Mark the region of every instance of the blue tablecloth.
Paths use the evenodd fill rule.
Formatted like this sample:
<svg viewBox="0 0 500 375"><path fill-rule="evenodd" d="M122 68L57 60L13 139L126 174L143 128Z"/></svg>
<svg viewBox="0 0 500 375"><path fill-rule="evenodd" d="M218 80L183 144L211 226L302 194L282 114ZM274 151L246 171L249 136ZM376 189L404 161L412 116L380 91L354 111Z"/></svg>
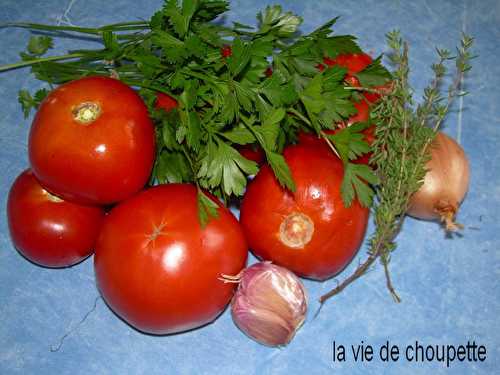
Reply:
<svg viewBox="0 0 500 375"><path fill-rule="evenodd" d="M472 93L458 102L445 124L445 131L460 142L469 156L472 169L470 190L457 219L466 226L462 237L446 238L437 224L408 219L398 239L398 249L393 255L391 265L393 281L403 301L397 305L387 292L382 267L378 266L324 306L319 315L314 318L319 296L337 284L333 279L323 283L306 281L311 306L306 323L289 347L273 350L251 341L234 326L228 310L212 325L188 333L159 337L139 333L117 318L101 300L83 324L78 323L92 307L97 295L91 258L70 269L52 270L34 266L21 257L12 246L8 233L5 211L8 191L15 177L28 166L26 144L31 119L23 119L16 92L21 88L32 89L44 86L25 69L0 73L0 374L331 374L336 373L355 374L374 373L397 374L500 374L500 304L499 300L500 254L499 228L500 216L500 190L499 186L500 102L500 2L496 0L466 0L410 1L384 0L340 1L318 0L314 1L281 1L281 5L305 17L304 30L310 31L332 17L341 15L335 31L356 34L363 49L375 55L386 51L384 33L398 27L410 46L412 82L418 95L431 76L430 63L435 57L434 45L453 49L464 30L474 36L476 59L464 86ZM95 25L148 17L163 4L161 0L117 0L109 2L97 0L1 0L0 23L11 21L31 21L60 24ZM487 358L484 362L454 361L448 369L442 362L411 363L404 358L404 348L417 342L424 345L458 345L473 341L486 347ZM0 64L15 62L31 34L23 29L0 28ZM265 0L231 1L232 8L225 20L255 24L255 14L267 4ZM378 349L387 341L398 346L401 354L398 361L389 364L378 359ZM373 347L375 358L370 362L355 362L350 350L362 342ZM56 52L91 44L77 39L56 40ZM346 347L346 361L333 360L333 341ZM366 255L366 244L350 266L338 278L343 279ZM50 346L58 344L61 336L70 331L59 351L51 353Z"/></svg>

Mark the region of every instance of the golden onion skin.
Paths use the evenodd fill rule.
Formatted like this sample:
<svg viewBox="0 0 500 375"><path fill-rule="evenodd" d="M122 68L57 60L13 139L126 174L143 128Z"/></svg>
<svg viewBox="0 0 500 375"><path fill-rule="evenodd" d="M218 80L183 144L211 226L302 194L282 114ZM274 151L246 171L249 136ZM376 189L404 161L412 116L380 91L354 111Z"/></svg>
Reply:
<svg viewBox="0 0 500 375"><path fill-rule="evenodd" d="M429 220L435 220L439 219L446 223L447 229L455 230L453 221L459 206L464 198L468 190L470 172L468 160L462 147L446 134L439 132L436 136L431 149L431 159L426 165L427 172L425 176L423 185L420 188L411 198L408 213L409 215L420 219Z"/></svg>

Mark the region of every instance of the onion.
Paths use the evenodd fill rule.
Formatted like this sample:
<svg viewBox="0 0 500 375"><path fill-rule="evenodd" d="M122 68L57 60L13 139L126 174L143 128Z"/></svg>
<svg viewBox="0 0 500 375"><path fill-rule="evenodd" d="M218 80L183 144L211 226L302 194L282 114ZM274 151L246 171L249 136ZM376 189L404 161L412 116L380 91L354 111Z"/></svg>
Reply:
<svg viewBox="0 0 500 375"><path fill-rule="evenodd" d="M451 231L455 231L462 226L454 222L455 217L459 206L467 193L469 182L469 164L466 156L462 148L452 139L443 133L439 132L436 137L431 149L431 159L426 166L427 172L424 179L424 183L416 193L411 197L409 209L407 213L414 217L426 220L439 220L445 224L446 230Z"/></svg>

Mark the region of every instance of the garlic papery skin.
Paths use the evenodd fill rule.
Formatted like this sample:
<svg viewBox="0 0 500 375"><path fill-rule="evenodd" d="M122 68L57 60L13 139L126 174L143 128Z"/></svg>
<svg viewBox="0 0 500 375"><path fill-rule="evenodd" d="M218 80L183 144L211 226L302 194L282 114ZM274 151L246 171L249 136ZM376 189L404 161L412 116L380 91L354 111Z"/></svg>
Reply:
<svg viewBox="0 0 500 375"><path fill-rule="evenodd" d="M247 335L259 343L273 347L286 345L292 340L296 332L304 322L307 311L307 293L302 283L294 273L285 268L275 265L270 262L260 262L249 267L240 274L239 285L231 304L231 309L233 320L238 327Z"/></svg>

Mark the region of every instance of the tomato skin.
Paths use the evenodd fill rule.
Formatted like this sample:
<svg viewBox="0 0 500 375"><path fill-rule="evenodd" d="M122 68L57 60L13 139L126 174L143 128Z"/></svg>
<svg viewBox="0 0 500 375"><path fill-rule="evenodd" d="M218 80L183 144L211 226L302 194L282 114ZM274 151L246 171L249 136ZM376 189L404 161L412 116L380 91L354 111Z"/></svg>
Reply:
<svg viewBox="0 0 500 375"><path fill-rule="evenodd" d="M125 199L143 188L148 180L155 157L155 136L153 124L149 117L147 109L139 96L129 87L116 79L95 76L83 78L63 85L51 92L41 105L35 117L30 131L28 150L33 172L44 187L56 195L68 200L83 204L110 204ZM83 103L92 103L99 106L101 111L98 117L92 122L84 124L75 120L74 113Z"/></svg>
<svg viewBox="0 0 500 375"><path fill-rule="evenodd" d="M344 81L346 82L348 86L355 87L361 87L361 85L359 81L359 79L354 76L346 74Z"/></svg>
<svg viewBox="0 0 500 375"><path fill-rule="evenodd" d="M256 162L258 165L262 165L264 163L265 159L265 154L263 150L260 146L252 145L245 145L237 147L238 152L244 157L249 160Z"/></svg>
<svg viewBox="0 0 500 375"><path fill-rule="evenodd" d="M227 58L231 56L232 54L232 49L230 45L224 45L220 50L221 55L223 58Z"/></svg>
<svg viewBox="0 0 500 375"><path fill-rule="evenodd" d="M10 235L15 246L22 255L34 263L47 267L66 267L78 263L92 254L105 212L101 207L79 205L52 197L44 190L30 170L26 170L17 177L9 192L7 207L7 212Z"/></svg>
<svg viewBox="0 0 500 375"><path fill-rule="evenodd" d="M344 207L341 197L340 188L343 175L342 162L330 152L325 152L325 148L302 145L288 146L284 151L284 156L289 166L296 185L296 192L292 193L282 188L276 180L269 166L263 166L248 187L241 205L240 220L251 249L258 257L288 268L303 277L322 280L332 277L343 269L353 257L362 243L366 229L369 214L369 210L363 207L356 201L348 208ZM302 246L295 247L287 245L281 238L283 224L290 215L306 215L312 221L314 228L309 241Z"/></svg>
<svg viewBox="0 0 500 375"><path fill-rule="evenodd" d="M218 218L212 218L203 230L200 226L197 213L197 189L190 184L169 184L152 187L115 206L106 218L96 248L94 263L97 283L102 295L113 311L131 325L141 331L154 334L167 334L188 330L211 322L221 313L233 295L235 284L224 282L218 279L222 274L236 275L244 268L247 258L247 244L240 226L236 219L228 209L220 206Z"/></svg>
<svg viewBox="0 0 500 375"><path fill-rule="evenodd" d="M338 128L336 129L328 129L324 131L327 134L335 134L339 128L343 128L357 122L364 122L369 120L370 114L370 108L368 104L365 100L361 100L353 103L358 113L350 116L346 122L338 124ZM310 133L306 133L301 131L298 135L298 139L299 143L304 144L316 144L323 141L317 135Z"/></svg>
<svg viewBox="0 0 500 375"><path fill-rule="evenodd" d="M162 109L168 112L178 107L178 103L177 103L176 99L175 99L169 95L161 92L157 92L156 94L155 107L157 109Z"/></svg>
<svg viewBox="0 0 500 375"><path fill-rule="evenodd" d="M345 54L339 55L334 59L327 57L323 58L323 63L330 67L337 65L341 66L347 69L345 80L349 86L357 87L361 87L359 80L354 75L364 70L367 66L373 62L373 59L368 54L362 53L355 53L353 54ZM380 93L364 91L363 94L367 102L371 104L378 102L383 94L388 93L392 90L392 81L380 86L375 86L372 88L381 91ZM324 71L324 65L320 64L318 66L320 71Z"/></svg>
<svg viewBox="0 0 500 375"><path fill-rule="evenodd" d="M364 53L354 53L352 54L342 54L333 59L326 57L323 59L323 63L330 67L334 65L338 65L343 67L347 69L347 74L351 76L365 69L373 60L370 56Z"/></svg>
<svg viewBox="0 0 500 375"><path fill-rule="evenodd" d="M346 124L348 126L352 125L353 123L360 122L364 122L369 120L370 116L370 108L368 103L364 100L359 100L361 101L355 102L353 103L357 111L357 113L349 117Z"/></svg>
<svg viewBox="0 0 500 375"><path fill-rule="evenodd" d="M301 131L298 135L299 144L307 145L325 149L326 150L330 150L327 144L322 139L311 133L306 133ZM360 133L364 134L363 140L371 146L375 138L375 125L371 125ZM360 156L351 162L358 164L370 164L370 160L373 152L369 152ZM333 134L339 130L326 130L325 133L329 134Z"/></svg>
<svg viewBox="0 0 500 375"><path fill-rule="evenodd" d="M374 86L373 89L381 91L379 92L381 93L371 92L363 92L363 94L365 98L369 103L373 104L379 101L382 95L388 94L392 91L393 87L393 82L388 81L386 84L379 86Z"/></svg>
<svg viewBox="0 0 500 375"><path fill-rule="evenodd" d="M308 133L303 131L299 131L297 136L298 142L298 144L305 145L321 145L325 142L319 137L314 133Z"/></svg>

